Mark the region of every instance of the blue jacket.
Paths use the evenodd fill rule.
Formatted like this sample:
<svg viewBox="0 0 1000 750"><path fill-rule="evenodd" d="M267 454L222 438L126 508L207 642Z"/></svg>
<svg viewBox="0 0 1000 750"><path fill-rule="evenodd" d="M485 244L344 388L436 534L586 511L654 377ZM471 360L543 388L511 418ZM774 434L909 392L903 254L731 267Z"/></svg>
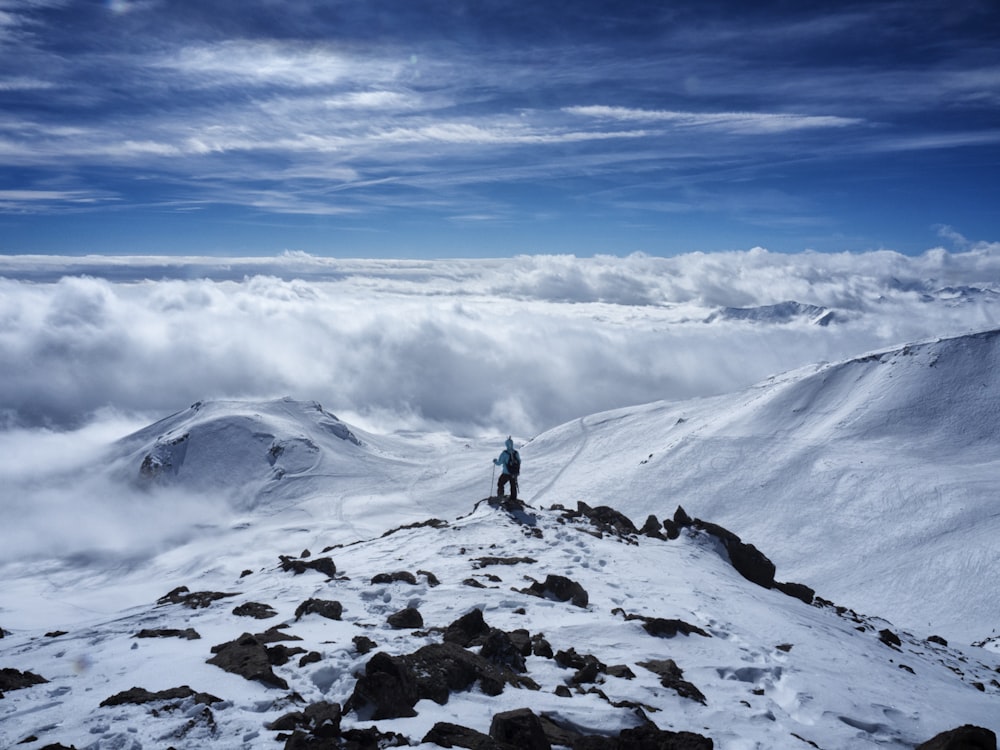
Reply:
<svg viewBox="0 0 1000 750"><path fill-rule="evenodd" d="M502 467L502 473L509 474L508 466L507 465L509 460L515 451L512 439L509 437L505 442L506 448L497 459L494 459L494 464Z"/></svg>

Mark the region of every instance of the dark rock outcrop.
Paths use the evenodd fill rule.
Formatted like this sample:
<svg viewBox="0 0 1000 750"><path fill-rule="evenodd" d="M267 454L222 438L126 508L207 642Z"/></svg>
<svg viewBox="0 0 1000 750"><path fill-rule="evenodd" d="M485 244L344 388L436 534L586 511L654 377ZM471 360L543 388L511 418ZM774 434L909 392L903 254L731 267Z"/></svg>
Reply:
<svg viewBox="0 0 1000 750"><path fill-rule="evenodd" d="M492 720L489 734L491 738L500 743L523 750L551 750L551 744L546 737L539 719L530 709L523 708L496 714Z"/></svg>
<svg viewBox="0 0 1000 750"><path fill-rule="evenodd" d="M387 619L388 624L395 629L414 629L423 627L423 619L421 613L416 608L408 607L390 615Z"/></svg>
<svg viewBox="0 0 1000 750"><path fill-rule="evenodd" d="M279 557L281 569L286 572L292 572L297 575L301 574L308 570L314 570L323 574L330 578L335 578L337 570L334 561L329 557L324 557L306 560L296 558L283 555Z"/></svg>
<svg viewBox="0 0 1000 750"><path fill-rule="evenodd" d="M312 599L312 598L301 603L295 610L295 620L298 621L302 617L309 614L317 614L328 619L335 620L340 620L343 613L343 606L339 601L333 600Z"/></svg>
<svg viewBox="0 0 1000 750"><path fill-rule="evenodd" d="M464 647L472 645L481 645L483 641L489 634L491 629L484 619L482 610L477 608L458 618L447 627L443 635L443 640Z"/></svg>
<svg viewBox="0 0 1000 750"><path fill-rule="evenodd" d="M528 588L517 591L542 598L549 598L561 601L569 601L574 605L585 609L589 602L589 596L585 589L578 583L564 576L548 574L544 582L535 582Z"/></svg>
<svg viewBox="0 0 1000 750"><path fill-rule="evenodd" d="M371 580L372 585L383 584L387 584L397 582L401 582L413 585L417 585L417 580L414 574L407 571L398 571L391 573L381 573L374 576Z"/></svg>
<svg viewBox="0 0 1000 750"><path fill-rule="evenodd" d="M488 735L466 727L446 722L437 722L422 740L422 743L430 743L446 748L465 748L469 750L509 750Z"/></svg>
<svg viewBox="0 0 1000 750"><path fill-rule="evenodd" d="M242 676L247 680L258 681L268 686L288 689L288 682L274 674L267 648L255 635L245 633L236 640L213 646L211 650L216 655L206 661L226 671Z"/></svg>
<svg viewBox="0 0 1000 750"><path fill-rule="evenodd" d="M917 746L914 750L997 750L997 738L995 733L988 729L971 725L965 725L939 734L933 738Z"/></svg>
<svg viewBox="0 0 1000 750"><path fill-rule="evenodd" d="M526 671L525 660L520 647L515 644L508 633L498 629L492 629L485 639L480 650L480 656L498 667L509 669L515 672L522 673Z"/></svg>
<svg viewBox="0 0 1000 750"><path fill-rule="evenodd" d="M776 568L770 560L752 544L744 543L737 535L717 524L696 520L694 526L720 540L727 552L732 565L744 578L765 588L773 588L775 583L774 578Z"/></svg>
<svg viewBox="0 0 1000 750"><path fill-rule="evenodd" d="M154 692L138 687L134 687L111 696L100 703L101 707L129 704L139 705L157 701L180 701L192 697L196 703L207 705L223 700L208 693L198 692L185 685L180 687Z"/></svg>
<svg viewBox="0 0 1000 750"><path fill-rule="evenodd" d="M672 659L652 659L644 662L638 662L638 665L650 670L661 678L660 683L665 687L673 690L681 696L698 702L705 705L706 699L699 689L689 682L683 679L683 672Z"/></svg>
<svg viewBox="0 0 1000 750"><path fill-rule="evenodd" d="M520 677L453 643L428 644L412 654L393 657L381 652L374 655L366 665L364 674L358 680L348 704L350 710L370 712L373 720L415 716L414 706L420 699L429 699L441 705L447 703L450 693L465 690L475 684L487 695L499 695L507 684L538 689L531 681Z"/></svg>
<svg viewBox="0 0 1000 750"><path fill-rule="evenodd" d="M135 634L134 638L164 638L173 637L191 640L196 640L201 638L200 634L192 628L187 628L183 630L177 629L144 629Z"/></svg>
<svg viewBox="0 0 1000 750"><path fill-rule="evenodd" d="M631 520L623 514L609 506L602 506L592 507L583 502L577 502L577 511L565 511L564 516L568 518L586 518L601 534L605 533L623 538L639 535L639 531Z"/></svg>
<svg viewBox="0 0 1000 750"><path fill-rule="evenodd" d="M267 729L274 731L282 731L301 730L317 738L334 738L340 736L342 712L342 706L338 703L329 703L324 700L308 705L304 710L285 714L274 721L266 725Z"/></svg>
<svg viewBox="0 0 1000 750"><path fill-rule="evenodd" d="M234 608L232 614L243 617L250 617L256 619L267 619L275 616L279 613L269 605L256 602L247 602Z"/></svg>
<svg viewBox="0 0 1000 750"><path fill-rule="evenodd" d="M705 637L711 637L709 633L699 627L677 619L671 619L647 616L627 613L620 608L615 608L611 613L623 615L626 621L638 620L642 622L645 630L651 635L663 638L672 638L679 634L687 636L695 634Z"/></svg>
<svg viewBox="0 0 1000 750"><path fill-rule="evenodd" d="M364 655L368 653L372 650L377 647L377 643L368 637L359 635L352 638L352 641L358 653Z"/></svg>
<svg viewBox="0 0 1000 750"><path fill-rule="evenodd" d="M790 582L779 582L775 581L775 588L789 596L800 600L807 604L812 604L815 597L815 591L811 588L803 584Z"/></svg>
<svg viewBox="0 0 1000 750"><path fill-rule="evenodd" d="M220 599L230 597L237 596L237 593L229 593L202 591L203 592L190 592L187 586L181 586L174 589L157 601L158 604L179 604L191 609L195 609L208 607L211 603Z"/></svg>
<svg viewBox="0 0 1000 750"><path fill-rule="evenodd" d="M26 688L34 685L46 683L49 681L39 675L29 671L21 671L11 668L2 668L0 671L0 693L7 691Z"/></svg>

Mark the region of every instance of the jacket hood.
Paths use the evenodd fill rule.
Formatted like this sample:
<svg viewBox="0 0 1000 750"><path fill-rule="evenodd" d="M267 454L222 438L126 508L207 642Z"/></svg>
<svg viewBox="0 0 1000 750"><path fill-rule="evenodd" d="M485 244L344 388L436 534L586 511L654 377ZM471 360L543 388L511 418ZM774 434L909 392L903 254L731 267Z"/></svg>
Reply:
<svg viewBox="0 0 1000 750"><path fill-rule="evenodd" d="M514 446L514 444L512 438L508 437L506 441L505 440L505 445L508 450L513 450Z"/></svg>

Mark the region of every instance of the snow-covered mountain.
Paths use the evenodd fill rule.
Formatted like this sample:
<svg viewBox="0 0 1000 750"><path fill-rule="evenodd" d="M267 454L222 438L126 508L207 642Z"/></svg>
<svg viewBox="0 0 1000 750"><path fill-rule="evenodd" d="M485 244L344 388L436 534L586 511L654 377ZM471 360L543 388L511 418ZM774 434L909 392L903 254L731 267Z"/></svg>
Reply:
<svg viewBox="0 0 1000 750"><path fill-rule="evenodd" d="M503 437L471 440L444 434L374 434L345 424L317 404L292 401L199 403L109 446L105 462L93 469L147 502L169 502L181 492L218 507L221 522L201 526L174 547L146 558L30 561L5 566L0 600L1 746L105 748L275 748L286 735L289 747L385 747L394 733L419 746L492 746L476 734L457 742L452 724L482 733L502 737L506 721L522 720L554 746L631 747L642 732L683 732L676 747L744 747L908 748L965 723L1000 731L1000 656L989 648L996 624L998 446L997 407L1000 330L946 340L921 343L777 376L745 392L691 402L650 404L581 418L523 443L522 508L507 512L486 502ZM578 736L619 737L617 746Z"/></svg>

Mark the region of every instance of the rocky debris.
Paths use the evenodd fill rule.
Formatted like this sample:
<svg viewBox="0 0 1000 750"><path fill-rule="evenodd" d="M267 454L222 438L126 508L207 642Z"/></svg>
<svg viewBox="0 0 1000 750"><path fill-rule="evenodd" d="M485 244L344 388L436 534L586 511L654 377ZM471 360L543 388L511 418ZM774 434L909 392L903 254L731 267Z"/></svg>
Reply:
<svg viewBox="0 0 1000 750"><path fill-rule="evenodd" d="M223 700L208 693L194 691L188 685L178 687L154 692L138 687L134 687L111 696L100 703L101 707L129 704L139 705L159 701L181 701L192 697L195 703L209 705Z"/></svg>
<svg viewBox="0 0 1000 750"><path fill-rule="evenodd" d="M301 574L308 570L315 570L325 575L329 578L335 578L337 571L334 561L329 557L323 557L305 560L283 555L279 557L281 569L286 572L292 572L297 575Z"/></svg>
<svg viewBox="0 0 1000 750"><path fill-rule="evenodd" d="M449 522L436 518L432 518L427 520L404 525L391 529L382 534L380 538L384 538L404 530L407 530L428 527L437 529L449 526Z"/></svg>
<svg viewBox="0 0 1000 750"><path fill-rule="evenodd" d="M454 643L428 644L410 655L390 656L383 652L376 653L366 664L365 673L358 679L348 704L349 710L370 712L373 720L416 716L413 705L422 699L429 699L441 705L446 704L451 692L464 691L476 683L486 695L499 695L507 684L538 690L536 684L494 664Z"/></svg>
<svg viewBox="0 0 1000 750"><path fill-rule="evenodd" d="M468 647L472 645L481 645L490 632L491 628L485 621L481 609L476 608L452 622L445 630L443 637L443 641L457 644L462 647Z"/></svg>
<svg viewBox="0 0 1000 750"><path fill-rule="evenodd" d="M424 577L427 583L432 588L440 585L440 581L435 574L429 571L423 570L418 570L417 575L425 576Z"/></svg>
<svg viewBox="0 0 1000 750"><path fill-rule="evenodd" d="M390 615L387 619L388 624L394 629L414 629L423 627L423 619L421 613L416 608L408 607Z"/></svg>
<svg viewBox="0 0 1000 750"><path fill-rule="evenodd" d="M269 605L255 602L247 602L234 608L232 614L243 617L249 617L257 619L267 619L275 616L279 613Z"/></svg>
<svg viewBox="0 0 1000 750"><path fill-rule="evenodd" d="M879 637L882 643L899 651L902 644L900 638L892 631L888 629L879 630Z"/></svg>
<svg viewBox="0 0 1000 750"><path fill-rule="evenodd" d="M683 679L683 672L672 659L652 659L644 662L638 662L639 665L660 676L661 685L675 691L681 696L698 702L707 706L706 697L691 683Z"/></svg>
<svg viewBox="0 0 1000 750"><path fill-rule="evenodd" d="M466 727L446 722L438 722L432 728L422 739L422 743L430 743L446 748L465 748L469 750L508 750L508 748L502 745L488 735Z"/></svg>
<svg viewBox="0 0 1000 750"><path fill-rule="evenodd" d="M299 647L289 647L282 644L266 647L267 656L270 664L273 666L284 666L291 658L300 654L307 654L306 649Z"/></svg>
<svg viewBox="0 0 1000 750"><path fill-rule="evenodd" d="M303 616L314 613L331 620L341 620L343 612L343 606L339 601L333 600L326 600L310 598L300 604L295 611L295 621L300 620Z"/></svg>
<svg viewBox="0 0 1000 750"><path fill-rule="evenodd" d="M490 566L525 564L532 564L538 561L529 557L505 557L485 556L473 559L474 569L480 569Z"/></svg>
<svg viewBox="0 0 1000 750"><path fill-rule="evenodd" d="M317 663L322 660L322 656L319 652L311 651L302 656L297 665L301 668L313 663Z"/></svg>
<svg viewBox="0 0 1000 750"><path fill-rule="evenodd" d="M283 632L283 630L289 626L286 624L280 624L272 627L262 633L255 634L254 636L260 643L265 644L286 641L301 641L302 639L298 636Z"/></svg>
<svg viewBox="0 0 1000 750"><path fill-rule="evenodd" d="M55 638L60 637L67 634L67 631L59 630L45 632L44 637L49 638Z"/></svg>
<svg viewBox="0 0 1000 750"><path fill-rule="evenodd" d="M711 637L709 633L697 626L690 624L678 619L670 619L655 617L649 617L641 615L627 613L619 607L612 610L612 614L622 614L626 621L638 620L642 622L645 630L651 635L663 638L672 638L679 634L687 636L695 634L705 637Z"/></svg>
<svg viewBox="0 0 1000 750"><path fill-rule="evenodd" d="M192 628L184 629L144 629L135 634L134 638L166 638L173 637L191 640L196 640L201 638L200 634Z"/></svg>
<svg viewBox="0 0 1000 750"><path fill-rule="evenodd" d="M332 738L339 737L341 729L342 708L339 703L329 703L325 701L319 701L308 706L301 711L287 713L270 723L265 725L267 729L274 731L284 731L299 730L318 738Z"/></svg>
<svg viewBox="0 0 1000 750"><path fill-rule="evenodd" d="M946 647L948 646L948 641L942 637L937 635L930 635L926 640L931 643Z"/></svg>
<svg viewBox="0 0 1000 750"><path fill-rule="evenodd" d="M0 697L2 697L3 692L8 691L26 688L34 685L46 683L49 681L39 675L29 671L21 671L11 668L2 668L0 671Z"/></svg>
<svg viewBox="0 0 1000 750"><path fill-rule="evenodd" d="M917 746L914 750L997 750L997 738L995 733L988 729L971 725L964 725L955 729L940 733L933 738Z"/></svg>
<svg viewBox="0 0 1000 750"><path fill-rule="evenodd" d="M549 574L542 583L536 581L529 587L525 589L518 589L519 593L523 593L542 598L555 599L559 601L569 601L577 607L586 608L589 602L589 596L581 585L564 576Z"/></svg>
<svg viewBox="0 0 1000 750"><path fill-rule="evenodd" d="M213 646L211 650L216 655L206 661L227 671L242 676L247 680L258 681L267 686L288 689L288 683L273 672L269 651L262 641L252 634L244 633L236 640Z"/></svg>
<svg viewBox="0 0 1000 750"><path fill-rule="evenodd" d="M577 669L576 673L569 681L570 685L578 686L597 682L599 675L607 673L607 666L591 654L578 654L574 647L564 651L560 650L554 656L556 663L563 667Z"/></svg>
<svg viewBox="0 0 1000 750"><path fill-rule="evenodd" d="M660 729L651 723L639 727L624 729L617 737L585 736L572 744L573 750L712 750L714 743L712 739L692 732L675 732Z"/></svg>
<svg viewBox="0 0 1000 750"><path fill-rule="evenodd" d="M417 585L417 580L415 575L407 571L398 571L391 573L379 573L370 580L373 585L380 584L388 584L396 582L401 582L413 585Z"/></svg>
<svg viewBox="0 0 1000 750"><path fill-rule="evenodd" d="M772 561L753 545L742 541L736 534L717 524L691 518L680 505L675 512L673 522L669 526L665 520L669 538L676 538L669 533L671 527L678 529L691 527L709 534L721 542L734 568L746 579L767 589L774 588L789 596L799 599L811 605L815 597L815 591L804 584L776 582L775 578L776 568Z"/></svg>
<svg viewBox="0 0 1000 750"><path fill-rule="evenodd" d="M551 750L551 744L546 737L539 719L530 709L523 708L496 714L492 719L490 729L490 737L501 743L524 750Z"/></svg>
<svg viewBox="0 0 1000 750"><path fill-rule="evenodd" d="M640 533L631 520L623 514L609 506L602 506L592 507L585 503L578 501L576 511L564 511L563 516L570 519L587 518L591 524L597 528L599 533L612 535L630 543L638 543L632 538Z"/></svg>
<svg viewBox="0 0 1000 750"><path fill-rule="evenodd" d="M372 650L377 647L377 643L365 636L358 635L353 637L352 641L358 653L364 655L368 653Z"/></svg>
<svg viewBox="0 0 1000 750"><path fill-rule="evenodd" d="M526 671L525 657L520 646L516 645L509 634L499 629L492 629L485 639L478 655L502 669L506 668L518 673L522 673Z"/></svg>
<svg viewBox="0 0 1000 750"><path fill-rule="evenodd" d="M787 595L800 600L807 604L812 604L815 597L815 591L811 588L803 584L788 582L776 582L774 584L776 589Z"/></svg>
<svg viewBox="0 0 1000 750"><path fill-rule="evenodd" d="M638 532L645 536L666 541L668 537L661 531L664 527L655 515L650 514L647 518L643 526Z"/></svg>
<svg viewBox="0 0 1000 750"><path fill-rule="evenodd" d="M179 604L191 609L207 608L211 603L220 599L240 595L236 593L228 593L204 591L198 592L190 592L187 586L181 586L174 589L164 596L157 600L157 604Z"/></svg>

